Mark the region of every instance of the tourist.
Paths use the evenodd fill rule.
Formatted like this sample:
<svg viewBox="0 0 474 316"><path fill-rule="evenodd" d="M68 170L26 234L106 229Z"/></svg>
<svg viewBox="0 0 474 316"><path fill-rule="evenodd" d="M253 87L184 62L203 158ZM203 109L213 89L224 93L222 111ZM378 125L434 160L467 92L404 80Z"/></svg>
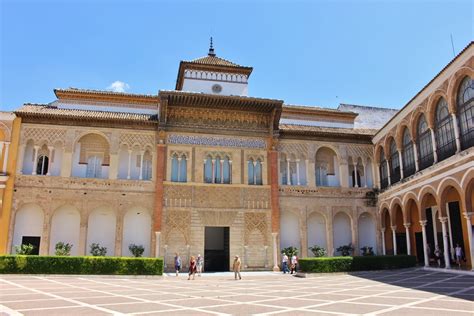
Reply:
<svg viewBox="0 0 474 316"><path fill-rule="evenodd" d="M174 261L174 265L176 273L177 278L178 277L181 267L181 259L178 253L175 253Z"/></svg>
<svg viewBox="0 0 474 316"><path fill-rule="evenodd" d="M298 260L297 256L294 254L291 258L291 274L296 273L296 271Z"/></svg>
<svg viewBox="0 0 474 316"><path fill-rule="evenodd" d="M188 279L189 281L192 275L192 277L193 281L195 278L196 270L197 270L195 257L193 256L191 256L190 262L189 264L189 268Z"/></svg>
<svg viewBox="0 0 474 316"><path fill-rule="evenodd" d="M289 259L287 255L285 254L287 253L283 253L282 261L282 265L283 273L286 274L288 272L290 272L288 268L288 261Z"/></svg>
<svg viewBox="0 0 474 316"><path fill-rule="evenodd" d="M237 280L237 276L241 281L241 276L240 272L241 266L241 261L238 255L236 255L233 264L233 268L235 279L236 280Z"/></svg>
<svg viewBox="0 0 474 316"><path fill-rule="evenodd" d="M199 276L201 276L203 264L203 257L199 254L198 254L196 262L197 268L198 277Z"/></svg>
<svg viewBox="0 0 474 316"><path fill-rule="evenodd" d="M438 245L436 245L435 248L434 253L435 259L438 264L438 267L441 267L441 258L442 254L441 250L440 250Z"/></svg>
<svg viewBox="0 0 474 316"><path fill-rule="evenodd" d="M463 256L463 252L461 247L460 247L459 243L456 244L455 253L456 262L458 265L458 267L461 267L461 261Z"/></svg>

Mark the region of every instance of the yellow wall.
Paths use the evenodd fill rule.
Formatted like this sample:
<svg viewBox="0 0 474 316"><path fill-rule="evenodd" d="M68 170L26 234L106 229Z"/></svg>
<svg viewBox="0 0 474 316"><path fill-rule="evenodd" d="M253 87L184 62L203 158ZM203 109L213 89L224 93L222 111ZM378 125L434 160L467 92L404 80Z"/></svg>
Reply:
<svg viewBox="0 0 474 316"><path fill-rule="evenodd" d="M11 141L8 155L7 172L9 176L6 185L5 189L1 190L0 188L0 194L3 194L2 202L2 209L0 215L0 255L6 253L8 247L7 246L9 227L11 212L12 200L16 167L17 156L19 141L21 118L15 118L13 122L12 131Z"/></svg>

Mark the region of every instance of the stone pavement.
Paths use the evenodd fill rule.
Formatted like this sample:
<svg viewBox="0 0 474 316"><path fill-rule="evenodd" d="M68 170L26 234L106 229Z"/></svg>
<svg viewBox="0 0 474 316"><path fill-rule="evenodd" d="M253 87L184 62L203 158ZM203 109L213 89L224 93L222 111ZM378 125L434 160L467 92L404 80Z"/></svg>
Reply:
<svg viewBox="0 0 474 316"><path fill-rule="evenodd" d="M402 270L326 275L310 278L301 278L270 272L242 272L243 281L235 281L231 273L206 274L188 282L184 274L177 278L172 274L160 277L88 276L36 276L6 275L0 276L0 315L104 315L109 314L122 315L126 314L145 315L197 315L226 314L245 315L249 314L272 315L336 315L359 314L384 315L474 315L474 277L413 269Z"/></svg>

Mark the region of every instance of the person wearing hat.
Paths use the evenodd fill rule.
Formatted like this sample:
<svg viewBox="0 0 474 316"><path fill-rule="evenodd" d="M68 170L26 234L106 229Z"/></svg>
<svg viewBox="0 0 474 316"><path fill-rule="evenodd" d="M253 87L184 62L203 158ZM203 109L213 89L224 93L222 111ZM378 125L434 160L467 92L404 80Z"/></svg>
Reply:
<svg viewBox="0 0 474 316"><path fill-rule="evenodd" d="M240 272L241 266L241 261L238 255L236 255L233 264L233 269L235 277L235 280L237 280L237 276L241 281L241 276Z"/></svg>

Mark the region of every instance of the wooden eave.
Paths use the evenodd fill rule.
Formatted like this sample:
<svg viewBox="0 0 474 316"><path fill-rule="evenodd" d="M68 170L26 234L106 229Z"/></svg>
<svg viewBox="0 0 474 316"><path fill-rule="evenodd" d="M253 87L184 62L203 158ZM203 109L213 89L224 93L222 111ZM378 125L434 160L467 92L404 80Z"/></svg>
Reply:
<svg viewBox="0 0 474 316"><path fill-rule="evenodd" d="M94 101L116 103L145 104L143 105L154 105L158 106L159 100L158 96L156 95L133 94L116 92L106 91L92 90L70 89L54 89L54 93L59 100L81 100Z"/></svg>
<svg viewBox="0 0 474 316"><path fill-rule="evenodd" d="M230 73L237 74L243 74L249 77L253 70L253 67L235 66L213 65L205 64L201 64L188 61L181 61L179 67L178 75L177 77L175 89L178 90L182 90L184 78L184 71L188 69L189 70L207 71L218 72Z"/></svg>
<svg viewBox="0 0 474 316"><path fill-rule="evenodd" d="M330 109L326 109L307 106L308 107L302 106L293 106L283 105L282 112L282 118L289 118L293 115L303 117L307 117L308 119L316 117L321 117L339 120L344 121L353 122L358 115L358 113L346 111L341 111Z"/></svg>
<svg viewBox="0 0 474 316"><path fill-rule="evenodd" d="M372 143L371 140L375 132L376 131L368 130L346 129L340 128L308 128L293 126L290 130L287 125L283 124L280 127L280 138L301 139L333 140L346 141L352 141L356 140L360 142L368 143Z"/></svg>

